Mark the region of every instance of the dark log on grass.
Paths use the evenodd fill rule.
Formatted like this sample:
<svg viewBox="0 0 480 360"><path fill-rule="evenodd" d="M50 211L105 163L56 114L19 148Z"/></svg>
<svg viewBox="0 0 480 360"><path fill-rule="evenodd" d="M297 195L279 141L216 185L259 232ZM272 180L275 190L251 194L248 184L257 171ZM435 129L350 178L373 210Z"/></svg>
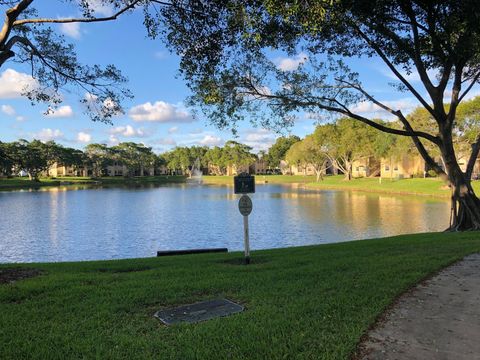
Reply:
<svg viewBox="0 0 480 360"><path fill-rule="evenodd" d="M228 248L211 248L207 249L195 249L179 250L157 251L157 257L164 256L183 255L196 254L207 253L211 253L228 252Z"/></svg>

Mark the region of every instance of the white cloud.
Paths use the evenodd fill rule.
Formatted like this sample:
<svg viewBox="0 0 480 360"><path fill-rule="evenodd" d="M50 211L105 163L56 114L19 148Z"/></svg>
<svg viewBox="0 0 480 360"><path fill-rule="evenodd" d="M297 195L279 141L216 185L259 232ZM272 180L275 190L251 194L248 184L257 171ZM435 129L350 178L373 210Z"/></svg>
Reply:
<svg viewBox="0 0 480 360"><path fill-rule="evenodd" d="M176 145L176 141L172 138L158 138L160 139L153 140L152 143L158 145L168 145L172 146Z"/></svg>
<svg viewBox="0 0 480 360"><path fill-rule="evenodd" d="M92 138L91 134L84 132L78 132L77 134L77 138L76 138L78 142L83 143L88 143L90 142Z"/></svg>
<svg viewBox="0 0 480 360"><path fill-rule="evenodd" d="M195 120L192 117L186 110L179 106L171 104L162 101L158 101L153 104L149 102L136 106L132 107L129 112L129 117L135 121L140 122L144 121L149 122L160 122L164 123L169 122L191 122Z"/></svg>
<svg viewBox="0 0 480 360"><path fill-rule="evenodd" d="M16 121L21 122L25 121L27 119L23 116L17 116L16 119Z"/></svg>
<svg viewBox="0 0 480 360"><path fill-rule="evenodd" d="M361 114L370 113L372 112L382 110L378 106L371 102L366 101L362 101L351 108L350 110L355 113Z"/></svg>
<svg viewBox="0 0 480 360"><path fill-rule="evenodd" d="M95 102L97 99L99 97L89 92L86 92L84 95L84 97L87 102L88 103Z"/></svg>
<svg viewBox="0 0 480 360"><path fill-rule="evenodd" d="M178 131L178 127L177 126L173 126L175 127L172 127L168 129L168 133L171 134L176 133Z"/></svg>
<svg viewBox="0 0 480 360"><path fill-rule="evenodd" d="M218 146L223 145L224 141L224 140L219 137L211 135L205 135L199 142L199 144L206 146Z"/></svg>
<svg viewBox="0 0 480 360"><path fill-rule="evenodd" d="M156 51L154 54L154 56L155 58L160 60L165 59L168 55L168 53L164 51Z"/></svg>
<svg viewBox="0 0 480 360"><path fill-rule="evenodd" d="M293 57L279 58L278 57L275 61L277 65L277 68L283 71L290 71L297 70L300 65L304 63L308 60L308 56L304 53L302 52L297 55Z"/></svg>
<svg viewBox="0 0 480 360"><path fill-rule="evenodd" d="M109 4L105 4L100 0L88 0L88 4L90 9L95 13L95 15L105 16L107 17L113 15L114 11L113 7Z"/></svg>
<svg viewBox="0 0 480 360"><path fill-rule="evenodd" d="M368 116L379 116L383 118L392 118L393 115L379 107L379 106L371 102L367 101L363 101L350 108L353 113L360 114ZM406 98L402 99L387 101L379 101L394 110L400 110L403 114L407 114L415 109L419 104L415 99L411 98Z"/></svg>
<svg viewBox="0 0 480 360"><path fill-rule="evenodd" d="M45 128L40 131L36 133L31 134L32 138L37 139L43 141L57 140L64 139L64 135L59 129L55 129Z"/></svg>
<svg viewBox="0 0 480 360"><path fill-rule="evenodd" d="M10 105L2 105L1 107L1 111L6 114L10 116L12 116L16 114L16 112L14 108Z"/></svg>
<svg viewBox="0 0 480 360"><path fill-rule="evenodd" d="M252 129L245 132L240 140L240 142L252 147L254 152L257 152L261 150L267 150L275 141L276 137L274 133L268 130L264 129Z"/></svg>
<svg viewBox="0 0 480 360"><path fill-rule="evenodd" d="M0 98L5 99L18 98L22 96L26 89L32 89L38 86L38 82L29 75L25 73L21 73L14 70L8 67L0 76Z"/></svg>
<svg viewBox="0 0 480 360"><path fill-rule="evenodd" d="M114 135L113 134L109 136L109 140L108 141L109 145L116 145L120 142L118 138Z"/></svg>
<svg viewBox="0 0 480 360"><path fill-rule="evenodd" d="M67 36L76 39L80 39L81 37L80 23L76 23L72 22L73 23L64 23L60 24L60 31Z"/></svg>
<svg viewBox="0 0 480 360"><path fill-rule="evenodd" d="M63 105L65 106L61 106L58 108L53 110L45 115L46 117L53 118L65 118L72 117L74 114L72 109L71 106L67 105Z"/></svg>
<svg viewBox="0 0 480 360"><path fill-rule="evenodd" d="M110 134L115 135L121 135L125 137L144 137L148 135L146 131L142 128L135 129L135 128L130 125L126 125L128 126L118 126L110 130Z"/></svg>
<svg viewBox="0 0 480 360"><path fill-rule="evenodd" d="M223 145L225 141L221 138L215 133L211 131L206 131L202 130L202 131L193 130L187 134L177 135L177 143L181 146L194 146L192 145L201 146L219 146Z"/></svg>

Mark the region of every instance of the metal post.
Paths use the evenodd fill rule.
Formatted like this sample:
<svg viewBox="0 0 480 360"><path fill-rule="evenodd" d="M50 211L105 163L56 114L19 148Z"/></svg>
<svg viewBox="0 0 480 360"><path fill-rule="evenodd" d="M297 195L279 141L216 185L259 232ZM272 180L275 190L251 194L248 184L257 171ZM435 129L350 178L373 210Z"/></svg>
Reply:
<svg viewBox="0 0 480 360"><path fill-rule="evenodd" d="M244 238L245 258L245 263L248 264L250 263L250 257L249 238L249 233L248 220L248 216L243 216L244 222Z"/></svg>

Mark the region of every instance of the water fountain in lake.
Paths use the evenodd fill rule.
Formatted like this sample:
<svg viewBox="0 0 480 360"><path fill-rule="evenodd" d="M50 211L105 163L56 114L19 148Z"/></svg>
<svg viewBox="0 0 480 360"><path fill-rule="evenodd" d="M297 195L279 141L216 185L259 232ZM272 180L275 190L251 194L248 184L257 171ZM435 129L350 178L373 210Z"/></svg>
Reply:
<svg viewBox="0 0 480 360"><path fill-rule="evenodd" d="M202 173L200 160L198 157L194 162L191 168L190 176L187 180L187 183L194 184L202 184L202 177L203 173Z"/></svg>

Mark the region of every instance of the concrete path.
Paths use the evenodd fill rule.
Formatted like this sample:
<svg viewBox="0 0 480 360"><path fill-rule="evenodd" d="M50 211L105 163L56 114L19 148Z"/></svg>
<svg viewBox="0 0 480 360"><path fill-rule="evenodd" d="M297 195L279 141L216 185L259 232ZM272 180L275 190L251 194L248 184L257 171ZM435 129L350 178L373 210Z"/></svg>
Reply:
<svg viewBox="0 0 480 360"><path fill-rule="evenodd" d="M480 254L474 254L466 257L461 261L443 270L436 276L401 297L398 302L386 316L384 321L369 333L367 338L361 346L362 352L360 359L380 360L473 360L480 359Z"/></svg>

